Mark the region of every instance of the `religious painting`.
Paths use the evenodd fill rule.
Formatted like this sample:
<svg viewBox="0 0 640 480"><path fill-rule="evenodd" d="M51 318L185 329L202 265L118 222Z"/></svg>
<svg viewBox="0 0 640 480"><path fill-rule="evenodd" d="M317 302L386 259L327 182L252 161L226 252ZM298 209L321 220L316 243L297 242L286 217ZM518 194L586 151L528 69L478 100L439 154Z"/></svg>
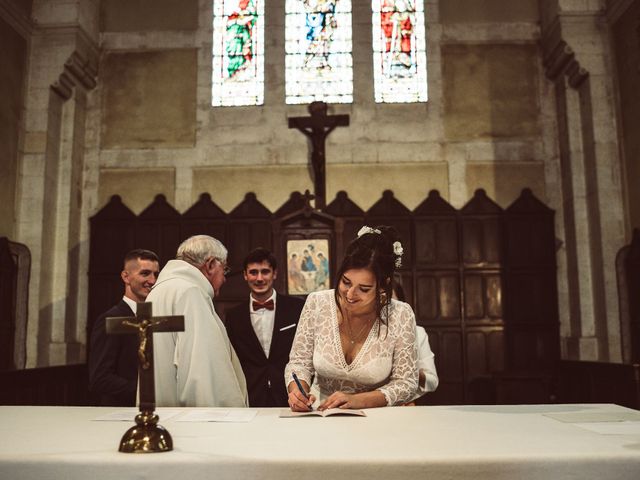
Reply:
<svg viewBox="0 0 640 480"><path fill-rule="evenodd" d="M353 98L353 76L351 10L351 0L286 0L285 38L286 104L306 104L315 101L323 101L329 103L351 103Z"/></svg>
<svg viewBox="0 0 640 480"><path fill-rule="evenodd" d="M264 0L214 0L213 5L212 81L212 106L262 105L264 101Z"/></svg>
<svg viewBox="0 0 640 480"><path fill-rule="evenodd" d="M325 290L331 288L330 281L329 243L327 239L307 239L303 240L291 240L287 241L287 286L289 295L305 295L317 291Z"/></svg>
<svg viewBox="0 0 640 480"><path fill-rule="evenodd" d="M372 0L373 61L375 101L379 103L410 103L427 101L427 78L424 0Z"/></svg>

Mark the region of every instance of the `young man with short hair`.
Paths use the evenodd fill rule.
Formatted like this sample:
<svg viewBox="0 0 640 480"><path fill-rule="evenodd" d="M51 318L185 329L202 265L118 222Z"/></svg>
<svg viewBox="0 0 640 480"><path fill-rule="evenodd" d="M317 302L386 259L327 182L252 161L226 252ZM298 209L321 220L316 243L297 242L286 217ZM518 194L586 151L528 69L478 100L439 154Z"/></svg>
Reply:
<svg viewBox="0 0 640 480"><path fill-rule="evenodd" d="M277 293L272 286L277 277L277 262L272 253L263 248L257 248L248 254L243 263L243 273L250 290L248 301L229 310L226 315L226 326L229 338L240 360L247 382L250 407L263 407L288 406L288 395L283 380L284 368L287 363L297 324L304 303L301 299Z"/></svg>
<svg viewBox="0 0 640 480"><path fill-rule="evenodd" d="M107 335L105 318L112 317L135 316L137 303L145 301L159 274L159 258L154 252L142 249L135 249L125 255L121 278L125 286L124 296L116 305L98 317L93 326L90 339L89 372L89 387L91 391L100 395L99 402L101 406L134 406L136 397L138 366L138 336L128 335Z"/></svg>

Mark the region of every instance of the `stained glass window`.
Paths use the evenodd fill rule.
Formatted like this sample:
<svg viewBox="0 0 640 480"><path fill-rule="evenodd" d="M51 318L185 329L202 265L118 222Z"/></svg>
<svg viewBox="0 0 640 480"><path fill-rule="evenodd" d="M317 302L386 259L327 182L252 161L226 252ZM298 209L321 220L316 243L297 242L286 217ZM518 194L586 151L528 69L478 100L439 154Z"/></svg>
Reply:
<svg viewBox="0 0 640 480"><path fill-rule="evenodd" d="M213 0L212 86L212 106L222 106L260 105L264 103L264 0Z"/></svg>
<svg viewBox="0 0 640 480"><path fill-rule="evenodd" d="M353 96L351 0L286 0L285 9L286 16L285 25L285 56L286 104L301 104L319 100L329 103L351 103Z"/></svg>
<svg viewBox="0 0 640 480"><path fill-rule="evenodd" d="M373 60L375 101L379 103L396 103L427 102L427 92L426 43L424 16L424 0L372 0Z"/></svg>

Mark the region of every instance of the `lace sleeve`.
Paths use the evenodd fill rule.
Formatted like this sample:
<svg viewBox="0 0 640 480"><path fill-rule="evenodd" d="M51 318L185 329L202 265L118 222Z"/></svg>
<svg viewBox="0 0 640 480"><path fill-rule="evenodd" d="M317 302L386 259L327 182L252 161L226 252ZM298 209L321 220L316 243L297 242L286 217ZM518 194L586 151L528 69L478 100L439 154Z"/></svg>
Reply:
<svg viewBox="0 0 640 480"><path fill-rule="evenodd" d="M392 369L389 382L379 389L387 401L387 405L396 405L408 402L414 398L418 389L417 351L416 346L416 325L414 313L409 305L397 302L394 306L389 319L389 334L393 335L394 347Z"/></svg>
<svg viewBox="0 0 640 480"><path fill-rule="evenodd" d="M314 375L313 358L314 350L314 335L315 331L314 324L318 308L318 300L316 295L310 294L307 299L301 313L296 332L289 357L289 362L285 369L284 375L285 385L288 385L292 380L292 372L295 372L299 379L306 381L308 385L311 385L311 381Z"/></svg>

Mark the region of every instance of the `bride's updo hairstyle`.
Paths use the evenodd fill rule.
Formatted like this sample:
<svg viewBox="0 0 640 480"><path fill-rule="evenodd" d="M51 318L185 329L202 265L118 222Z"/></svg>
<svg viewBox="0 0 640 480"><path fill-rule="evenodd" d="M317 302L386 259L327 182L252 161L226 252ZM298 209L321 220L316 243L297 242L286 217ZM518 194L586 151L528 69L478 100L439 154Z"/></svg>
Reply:
<svg viewBox="0 0 640 480"><path fill-rule="evenodd" d="M392 280L395 269L401 265L402 249L396 229L390 226L378 226L374 228L365 226L360 229L357 238L350 242L346 249L345 255L336 276L335 293L336 304L340 309L339 294L339 285L344 273L351 269L368 269L373 272L376 280L376 315L385 325L387 315L381 315L383 308L389 305L392 297Z"/></svg>

